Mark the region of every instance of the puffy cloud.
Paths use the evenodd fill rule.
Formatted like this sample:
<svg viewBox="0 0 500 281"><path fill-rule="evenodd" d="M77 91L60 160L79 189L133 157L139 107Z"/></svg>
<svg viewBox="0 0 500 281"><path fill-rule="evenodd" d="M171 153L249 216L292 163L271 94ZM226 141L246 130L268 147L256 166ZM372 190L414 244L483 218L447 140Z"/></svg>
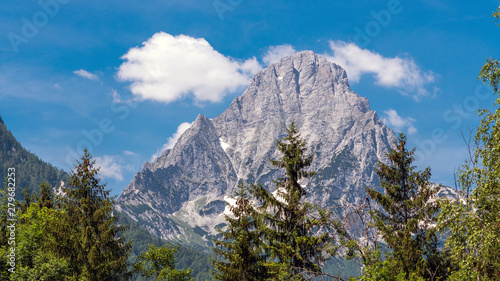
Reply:
<svg viewBox="0 0 500 281"><path fill-rule="evenodd" d="M266 53L263 58L263 62L267 65L271 65L270 64L275 62L284 57L292 55L296 53L297 52L293 46L288 44L283 44L285 45L271 46L269 47Z"/></svg>
<svg viewBox="0 0 500 281"><path fill-rule="evenodd" d="M391 109L384 111L384 116L382 117L382 121L388 126L396 130L397 131L403 131L406 127L407 129L408 134L415 134L417 133L417 129L415 128L413 124L416 120L412 118L408 117L409 118L404 118L399 115L396 110L392 109Z"/></svg>
<svg viewBox="0 0 500 281"><path fill-rule="evenodd" d="M242 87L248 85L252 76L262 68L255 58L250 59L241 62L218 53L204 38L195 38L184 35L173 36L164 32L160 32L155 34L140 47L131 48L122 58L125 62L120 65L117 75L118 80L132 82L130 89L133 94L142 99L158 101L167 103L181 99L192 94L197 101L209 101L214 102L221 101L226 94L236 91Z"/></svg>
<svg viewBox="0 0 500 281"><path fill-rule="evenodd" d="M402 58L398 57L390 58L384 57L378 53L363 49L352 43L348 43L341 41L330 41L330 45L333 55L326 55L329 60L341 66L347 71L350 81L354 82L358 82L363 74L371 73L375 75L376 83L382 86L399 88L403 94L411 93L416 101L421 96L429 95L429 92L425 89L425 85L434 81L434 74L431 72L425 72L418 67L412 58Z"/></svg>
<svg viewBox="0 0 500 281"><path fill-rule="evenodd" d="M116 159L116 157L108 155L104 155L103 157L95 157L97 167L100 167L99 174L101 176L104 178L113 178L118 181L122 181L123 179L123 166L118 163L119 159Z"/></svg>
<svg viewBox="0 0 500 281"><path fill-rule="evenodd" d="M170 137L168 138L167 143L164 144L161 149L158 150L151 158L151 162L161 155L161 153L167 149L170 149L174 147L178 140L185 131L191 127L192 123L184 122L179 125L176 132Z"/></svg>
<svg viewBox="0 0 500 281"><path fill-rule="evenodd" d="M79 70L73 71L73 73L79 76L92 80L99 80L98 76L96 74L92 73L89 72L83 69L81 69Z"/></svg>

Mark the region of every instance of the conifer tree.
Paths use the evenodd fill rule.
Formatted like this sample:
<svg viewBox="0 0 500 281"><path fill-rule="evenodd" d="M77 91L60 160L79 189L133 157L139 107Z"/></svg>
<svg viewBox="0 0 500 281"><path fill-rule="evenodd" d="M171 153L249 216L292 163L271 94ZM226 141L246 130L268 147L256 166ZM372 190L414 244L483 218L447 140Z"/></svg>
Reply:
<svg viewBox="0 0 500 281"><path fill-rule="evenodd" d="M30 205L33 200L33 196L28 186L25 186L23 191L22 192L24 202L20 204L20 209L21 213L25 213L27 209Z"/></svg>
<svg viewBox="0 0 500 281"><path fill-rule="evenodd" d="M127 261L130 251L132 242L127 242L122 233L128 228L116 225L117 219L112 213L114 201L109 195L109 191L105 189L105 184L101 184L97 175L98 169L94 168L95 161L85 148L81 161L78 161L69 183L69 187L63 189L66 195L62 198L63 202L62 208L67 211L67 226L71 227L67 235L69 241L61 244L62 249L69 258L69 265L78 277L88 280L121 280L127 276Z"/></svg>
<svg viewBox="0 0 500 281"><path fill-rule="evenodd" d="M415 172L412 164L414 160L413 156L415 149L408 151L405 146L407 141L405 135L401 133L398 137L398 141L395 145L397 149L390 149L388 155L391 165L387 165L379 162L376 170L385 193L368 188L368 195L379 204L382 209L374 212L374 220L376 226L387 246L392 251L388 256L389 261L385 263L394 271L394 277L403 272L406 279L414 278L419 276L424 277L436 275L439 270L439 263L435 230L431 225L435 222L439 204L430 200L438 192L438 187L433 187L429 181L431 174L429 167L423 171Z"/></svg>
<svg viewBox="0 0 500 281"><path fill-rule="evenodd" d="M36 202L39 206L41 208L45 207L50 208L54 208L55 204L54 199L54 195L52 190L52 186L47 182L42 182L40 185L40 195L38 196L35 195L35 200Z"/></svg>
<svg viewBox="0 0 500 281"><path fill-rule="evenodd" d="M270 161L275 166L285 170L284 176L275 181L276 186L275 195L268 191L262 185L251 185L251 192L255 199L261 204L258 208L263 217L264 223L260 229L265 246L265 251L269 258L269 265L272 271L276 274L275 279L288 280L303 280L305 276L310 276L322 273L321 265L326 259L325 253L328 249L332 238L327 231L319 232L328 226L327 219L327 212L312 205L304 200L307 193L300 181L311 177L316 173L305 170L312 164L313 154L306 156L306 142L301 137L294 123L287 128L287 136L282 140L277 140L277 148L282 155L281 159Z"/></svg>
<svg viewBox="0 0 500 281"><path fill-rule="evenodd" d="M215 246L213 250L220 259L212 261L216 270L212 273L216 280L231 281L254 280L265 280L270 277L267 267L265 266L266 258L263 252L260 229L262 222L260 214L256 212L252 205L251 199L247 191L249 189L241 182L233 197L235 204L229 207L231 214L225 216L227 227L224 231L220 230L221 240L214 239Z"/></svg>

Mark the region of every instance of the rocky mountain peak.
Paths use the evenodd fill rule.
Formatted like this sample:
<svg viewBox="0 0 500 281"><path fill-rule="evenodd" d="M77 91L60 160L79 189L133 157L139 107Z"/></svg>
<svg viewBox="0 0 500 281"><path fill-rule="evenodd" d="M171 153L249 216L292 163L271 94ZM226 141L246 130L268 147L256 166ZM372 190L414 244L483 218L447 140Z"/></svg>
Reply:
<svg viewBox="0 0 500 281"><path fill-rule="evenodd" d="M122 193L117 202L117 209L146 225L150 231L160 236L192 244L206 245L210 240L209 236L216 234L215 228L224 222L225 200L231 196L234 189L240 180L260 183L270 189L274 189L273 181L282 173L270 164L269 159L277 159L281 156L276 148L276 140L285 136L287 126L294 120L301 135L307 142L309 151L315 154L315 159L310 169L318 172L312 180L303 183L309 195L309 200L325 207L338 205L345 201L356 201L367 186L378 185L378 180L373 169L377 161L386 161L385 154L395 139L394 133L381 122L374 111L370 110L368 100L350 90L346 72L341 67L310 51L305 51L283 58L255 75L243 95L234 99L228 108L219 116L211 120L199 114L190 128L184 132L172 149L168 149L152 163L147 163Z"/></svg>

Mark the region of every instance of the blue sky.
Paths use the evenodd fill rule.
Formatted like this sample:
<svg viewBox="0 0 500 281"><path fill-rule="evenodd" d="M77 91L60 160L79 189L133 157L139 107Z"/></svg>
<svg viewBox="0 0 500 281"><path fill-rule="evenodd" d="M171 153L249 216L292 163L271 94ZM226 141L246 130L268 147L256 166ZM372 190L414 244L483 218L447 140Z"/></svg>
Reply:
<svg viewBox="0 0 500 281"><path fill-rule="evenodd" d="M23 145L38 156L62 169L69 170L80 145L89 145L102 167L102 175L115 195L120 193L144 163L175 140L175 136L200 114L213 118L223 112L234 97L242 94L254 73L279 57L303 50L312 50L347 68L352 89L369 100L372 107L390 128L408 133L410 146L417 147L417 163L420 168L431 166L434 181L453 186L453 173L466 157L467 149L461 135L477 127L479 120L475 114L478 108L490 108L496 96L476 78L487 57L500 58L500 29L490 16L499 5L499 1L436 1L432 0L340 1L265 1L229 0L113 1L42 0L3 2L0 15L0 113L8 127ZM223 81L210 77L230 77Z"/></svg>

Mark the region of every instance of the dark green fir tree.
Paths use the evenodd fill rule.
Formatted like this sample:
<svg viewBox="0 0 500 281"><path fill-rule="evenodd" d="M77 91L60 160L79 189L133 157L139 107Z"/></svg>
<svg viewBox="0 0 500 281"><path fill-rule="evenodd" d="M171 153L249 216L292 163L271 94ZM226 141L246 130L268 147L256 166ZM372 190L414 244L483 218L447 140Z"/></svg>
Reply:
<svg viewBox="0 0 500 281"><path fill-rule="evenodd" d="M306 191L301 183L316 174L306 170L311 164L313 160L313 154L307 155L306 141L302 139L294 123L287 128L287 137L277 141L277 149L282 155L280 160L270 160L273 165L284 170L284 176L275 181L276 189L273 194L260 185L251 185L252 194L258 203L258 210L262 215L264 223L260 229L265 246L265 252L269 256L268 265L276 280L302 280L320 274L322 270L322 264L327 258L326 253L330 252L332 237L325 229L329 227L328 221L329 213L305 201Z"/></svg>
<svg viewBox="0 0 500 281"><path fill-rule="evenodd" d="M390 251L386 256L387 260L384 264L388 267L387 270L394 280L402 277L406 280L415 280L419 278L433 278L447 276L446 268L443 264L443 254L437 250L437 239L435 227L437 213L439 209L437 201L431 200L440 188L429 183L431 172L429 168L416 172L412 164L414 160L413 156L415 149L410 151L406 149L406 136L401 133L395 145L395 149L391 149L387 156L392 165L387 165L379 162L376 171L379 177L384 193L367 188L370 197L380 205L381 209L374 212L374 218L375 225ZM379 263L376 267L380 267Z"/></svg>
<svg viewBox="0 0 500 281"><path fill-rule="evenodd" d="M230 215L225 215L227 226L224 231L220 230L220 240L213 239L215 246L213 249L218 258L212 261L214 265L215 269L212 276L217 280L229 281L252 280L265 280L270 277L266 263L266 258L263 251L263 247L260 229L262 225L261 215L253 208L251 199L248 193L248 188L241 182L233 197L235 204L229 206Z"/></svg>
<svg viewBox="0 0 500 281"><path fill-rule="evenodd" d="M69 240L60 244L69 257L69 265L80 279L91 280L123 280L128 276L127 267L127 260L131 250L132 242L127 242L123 234L127 227L123 226L117 226L117 218L112 214L114 201L109 195L109 191L105 189L105 184L101 184L98 174L98 169L94 168L95 161L85 148L84 154L71 175L68 188L64 188L65 195L62 199L62 207L67 213L67 224L70 228L67 236Z"/></svg>

